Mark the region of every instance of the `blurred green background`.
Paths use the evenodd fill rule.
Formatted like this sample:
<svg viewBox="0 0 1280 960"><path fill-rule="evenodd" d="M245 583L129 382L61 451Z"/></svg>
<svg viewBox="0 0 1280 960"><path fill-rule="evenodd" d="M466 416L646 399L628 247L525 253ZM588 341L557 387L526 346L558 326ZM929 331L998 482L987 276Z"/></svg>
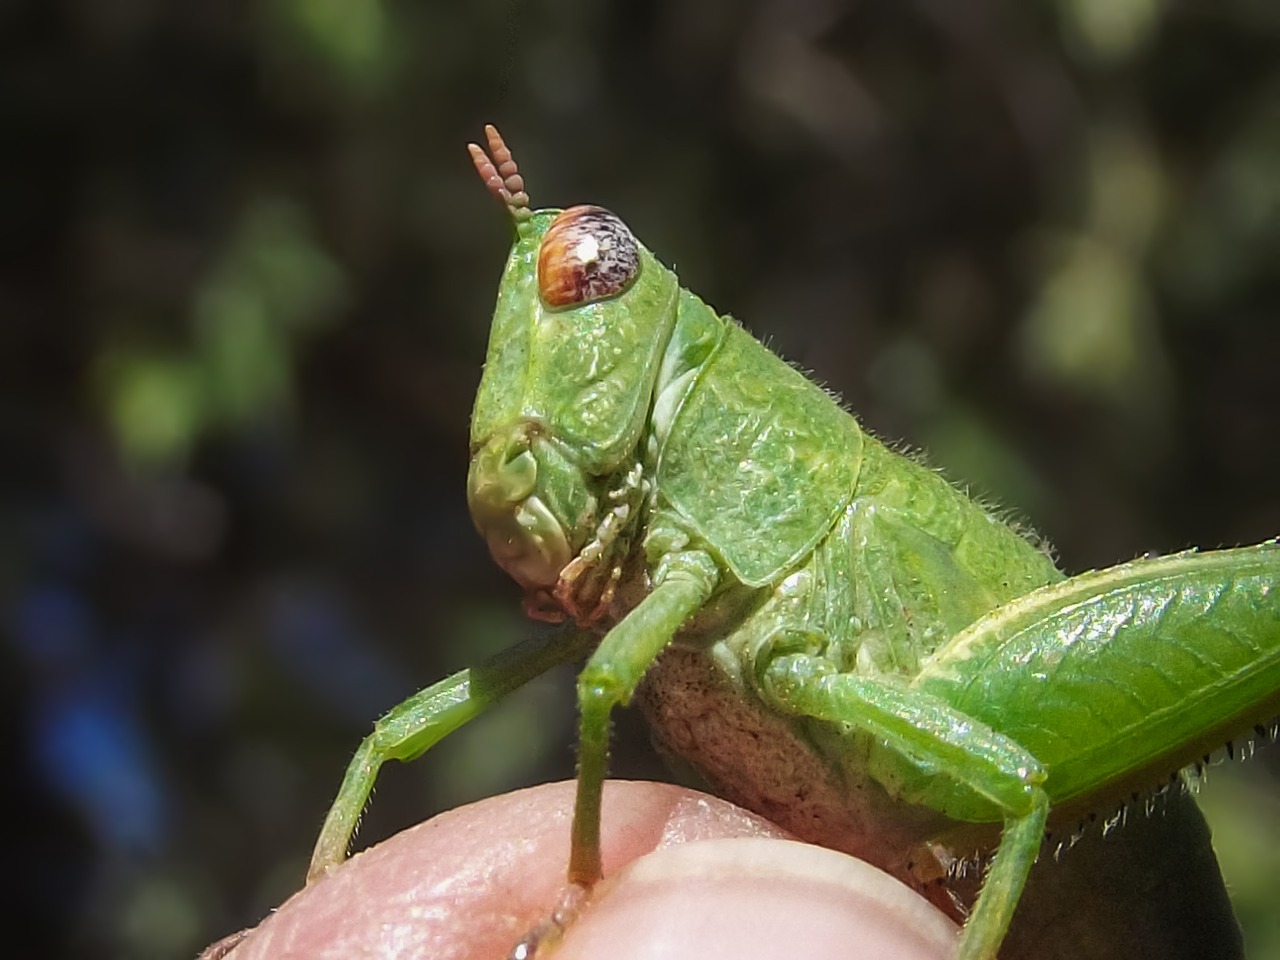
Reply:
<svg viewBox="0 0 1280 960"><path fill-rule="evenodd" d="M173 958L258 918L299 885L313 839L349 756L375 716L420 686L526 634L515 587L492 565L466 514L467 421L509 230L462 149L493 121L515 148L536 206L592 201L610 207L697 292L841 394L874 433L922 448L952 476L1035 524L1071 571L1157 551L1258 541L1280 532L1280 6L1272 0L774 0L681 2L317 0L1 0L0 9L0 667L6 768L5 907L43 956ZM370 842L452 804L572 773L570 672L534 685L419 763L387 771L360 838ZM1278 749L1205 791L1255 957L1280 955ZM636 720L621 717L616 773L661 776Z"/></svg>

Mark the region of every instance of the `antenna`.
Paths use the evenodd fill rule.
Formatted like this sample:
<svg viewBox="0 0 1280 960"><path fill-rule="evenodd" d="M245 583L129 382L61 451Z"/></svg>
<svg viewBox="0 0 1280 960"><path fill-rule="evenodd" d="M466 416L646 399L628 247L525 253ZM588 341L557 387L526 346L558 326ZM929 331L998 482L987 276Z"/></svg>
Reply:
<svg viewBox="0 0 1280 960"><path fill-rule="evenodd" d="M524 183L512 154L494 124L485 125L488 153L475 143L468 144L468 150L477 171L493 196L504 204L514 221L518 224L532 215Z"/></svg>

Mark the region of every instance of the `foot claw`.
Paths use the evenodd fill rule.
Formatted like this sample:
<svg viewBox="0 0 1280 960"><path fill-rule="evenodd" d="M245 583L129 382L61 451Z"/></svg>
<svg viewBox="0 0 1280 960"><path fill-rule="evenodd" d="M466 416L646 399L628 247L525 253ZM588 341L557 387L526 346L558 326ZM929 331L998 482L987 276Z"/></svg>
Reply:
<svg viewBox="0 0 1280 960"><path fill-rule="evenodd" d="M543 960L550 955L568 927L576 920L585 905L587 894L586 889L575 884L570 886L562 893L559 903L548 919L541 922L521 938L508 955L508 960Z"/></svg>

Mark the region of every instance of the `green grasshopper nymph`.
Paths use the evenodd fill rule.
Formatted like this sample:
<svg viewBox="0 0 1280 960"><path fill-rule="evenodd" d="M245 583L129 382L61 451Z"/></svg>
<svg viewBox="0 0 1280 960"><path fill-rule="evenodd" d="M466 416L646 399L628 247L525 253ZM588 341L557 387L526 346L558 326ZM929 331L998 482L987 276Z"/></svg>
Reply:
<svg viewBox="0 0 1280 960"><path fill-rule="evenodd" d="M1280 544L1146 558L1066 579L1043 550L928 468L873 439L827 394L681 285L614 214L594 206L534 211L511 153L491 126L486 149L470 146L477 171L511 216L516 237L502 278L471 428L470 510L496 561L523 586L530 615L570 622L552 638L525 642L486 666L445 679L391 711L358 750L316 845L309 880L342 859L381 762L415 757L503 695L555 664L590 654L578 680L579 768L568 882L587 891L601 878L600 808L611 710L638 698L661 746L700 773L714 790L808 840L856 854L943 903L948 862L989 855L984 883L968 911L958 950L962 960L996 957L1046 838L1167 785L1179 769L1280 713ZM537 949L541 932L521 945L522 956ZM1107 956L1078 943L1071 955Z"/></svg>

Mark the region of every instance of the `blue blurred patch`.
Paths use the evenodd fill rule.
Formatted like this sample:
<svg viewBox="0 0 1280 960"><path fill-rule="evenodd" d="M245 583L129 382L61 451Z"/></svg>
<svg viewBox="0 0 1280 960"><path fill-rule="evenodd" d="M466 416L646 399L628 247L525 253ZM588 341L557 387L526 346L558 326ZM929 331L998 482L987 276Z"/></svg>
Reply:
<svg viewBox="0 0 1280 960"><path fill-rule="evenodd" d="M137 691L130 678L130 663L103 653L87 607L71 589L48 584L32 587L17 605L13 637L28 667L31 693L28 718L28 744L37 774L45 786L82 816L103 848L123 854L156 853L165 845L169 828L164 786L151 753L150 743L137 709Z"/></svg>
<svg viewBox="0 0 1280 960"><path fill-rule="evenodd" d="M362 728L414 691L414 687L406 678L408 674L377 654L336 594L336 590L294 582L279 588L270 605L270 648L314 695L336 710L343 718Z"/></svg>

